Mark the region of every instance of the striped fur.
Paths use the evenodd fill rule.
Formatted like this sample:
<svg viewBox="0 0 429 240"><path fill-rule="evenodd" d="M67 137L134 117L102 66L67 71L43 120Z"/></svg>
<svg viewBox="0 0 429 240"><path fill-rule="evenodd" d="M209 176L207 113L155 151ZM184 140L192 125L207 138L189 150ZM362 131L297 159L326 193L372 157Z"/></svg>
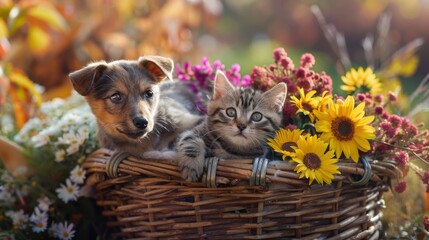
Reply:
<svg viewBox="0 0 429 240"><path fill-rule="evenodd" d="M260 156L263 154L267 138L273 135L275 131L279 128L281 121L281 112L282 106L286 97L287 90L285 84L279 84L269 91L265 93L249 88L234 88L222 73L218 73L215 80L214 87L215 88L213 97L208 103L208 114L203 122L193 129L187 131L180 135L176 148L178 155L179 163L183 178L189 181L195 181L199 180L203 172L205 158L213 156L226 159L237 158L250 158Z"/></svg>

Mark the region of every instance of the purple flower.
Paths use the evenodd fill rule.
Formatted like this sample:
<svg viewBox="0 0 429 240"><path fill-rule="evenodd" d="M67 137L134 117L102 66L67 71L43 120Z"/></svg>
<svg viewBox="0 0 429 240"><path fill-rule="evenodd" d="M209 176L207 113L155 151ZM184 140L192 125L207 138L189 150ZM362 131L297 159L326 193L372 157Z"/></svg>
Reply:
<svg viewBox="0 0 429 240"><path fill-rule="evenodd" d="M252 81L250 76L249 75L245 75L245 77L244 75L241 81L241 86L246 87L252 86L251 85Z"/></svg>

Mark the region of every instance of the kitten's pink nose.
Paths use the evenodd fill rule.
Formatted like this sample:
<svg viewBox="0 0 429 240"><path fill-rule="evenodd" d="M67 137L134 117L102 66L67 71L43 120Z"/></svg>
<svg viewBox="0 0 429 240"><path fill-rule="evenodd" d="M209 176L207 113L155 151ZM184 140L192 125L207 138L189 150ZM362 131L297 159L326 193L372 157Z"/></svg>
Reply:
<svg viewBox="0 0 429 240"><path fill-rule="evenodd" d="M237 127L240 131L241 133L246 127L246 125L240 123L236 125L238 126Z"/></svg>

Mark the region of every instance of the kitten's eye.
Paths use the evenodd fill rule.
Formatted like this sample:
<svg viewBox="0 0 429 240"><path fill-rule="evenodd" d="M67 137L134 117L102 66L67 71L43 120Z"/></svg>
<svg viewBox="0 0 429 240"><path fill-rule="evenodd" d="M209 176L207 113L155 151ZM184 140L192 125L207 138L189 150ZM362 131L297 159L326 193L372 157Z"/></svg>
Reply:
<svg viewBox="0 0 429 240"><path fill-rule="evenodd" d="M235 117L236 115L236 110L235 109L230 107L231 108L227 108L226 111L227 116L231 117Z"/></svg>
<svg viewBox="0 0 429 240"><path fill-rule="evenodd" d="M146 91L145 91L143 95L145 99L150 99L154 94L152 90L148 90Z"/></svg>
<svg viewBox="0 0 429 240"><path fill-rule="evenodd" d="M251 120L255 122L257 122L261 121L263 116L262 114L258 112L254 112L251 116Z"/></svg>
<svg viewBox="0 0 429 240"><path fill-rule="evenodd" d="M121 94L119 93L115 93L109 97L112 103L117 104L121 103L123 100L123 98Z"/></svg>

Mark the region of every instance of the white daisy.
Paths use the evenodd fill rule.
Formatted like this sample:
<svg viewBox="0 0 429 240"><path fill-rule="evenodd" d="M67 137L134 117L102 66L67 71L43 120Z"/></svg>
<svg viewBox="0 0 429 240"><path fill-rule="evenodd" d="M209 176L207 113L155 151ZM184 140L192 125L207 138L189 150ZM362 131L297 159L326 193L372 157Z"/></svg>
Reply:
<svg viewBox="0 0 429 240"><path fill-rule="evenodd" d="M47 226L48 216L46 212L44 211L39 211L41 210L37 207L35 207L34 212L31 216L30 219L33 224L33 228L32 226L33 232L37 233L45 231Z"/></svg>
<svg viewBox="0 0 429 240"><path fill-rule="evenodd" d="M78 165L71 171L71 175L70 177L73 182L79 184L83 183L85 179L85 174L86 174L85 170Z"/></svg>
<svg viewBox="0 0 429 240"><path fill-rule="evenodd" d="M7 216L12 219L13 225L18 227L22 229L25 228L25 225L28 221L28 215L23 213L25 212L22 209L18 211L8 211L4 214Z"/></svg>
<svg viewBox="0 0 429 240"><path fill-rule="evenodd" d="M60 108L64 105L65 101L65 100L60 98L56 98L50 101L45 102L41 105L40 110L42 114L47 114L51 113L56 110Z"/></svg>
<svg viewBox="0 0 429 240"><path fill-rule="evenodd" d="M50 136L45 134L41 132L40 133L36 135L31 138L31 142L32 142L34 147L37 148L39 148L47 144L50 140Z"/></svg>
<svg viewBox="0 0 429 240"><path fill-rule="evenodd" d="M1 199L7 203L9 203L10 204L15 202L15 198L12 195L8 188L4 187L5 186L0 186L0 199Z"/></svg>
<svg viewBox="0 0 429 240"><path fill-rule="evenodd" d="M57 143L58 144L62 144L69 145L75 138L74 134L67 132L62 135L62 136L58 138Z"/></svg>
<svg viewBox="0 0 429 240"><path fill-rule="evenodd" d="M89 129L88 125L83 125L78 129L78 133L83 140L82 143L87 139L88 139L89 135Z"/></svg>
<svg viewBox="0 0 429 240"><path fill-rule="evenodd" d="M80 120L80 116L79 115L75 113L70 112L65 115L64 116L61 120L61 122L63 122L68 125L70 125L79 124Z"/></svg>
<svg viewBox="0 0 429 240"><path fill-rule="evenodd" d="M56 136L61 132L57 125L52 125L48 127L43 129L39 134L44 134L50 136Z"/></svg>
<svg viewBox="0 0 429 240"><path fill-rule="evenodd" d="M38 208L43 211L46 212L48 211L51 204L52 204L51 200L47 197L46 196L41 198L40 198L36 201L38 201Z"/></svg>
<svg viewBox="0 0 429 240"><path fill-rule="evenodd" d="M51 227L51 231L53 232L54 236L63 240L69 240L73 238L75 233L75 229L74 231L73 228L74 227L73 223L68 224L67 221L66 222L57 224L55 223L53 223Z"/></svg>
<svg viewBox="0 0 429 240"><path fill-rule="evenodd" d="M79 195L79 187L75 184L70 181L70 179L67 179L66 181L66 185L63 184L62 183L60 188L56 189L57 194L60 199L61 199L66 203L71 200L75 201Z"/></svg>
<svg viewBox="0 0 429 240"><path fill-rule="evenodd" d="M38 129L44 128L43 127L43 122L38 118L30 118L32 119L28 120L19 133L14 136L14 140L17 142L22 143L26 142L31 139L31 137L36 135L39 131Z"/></svg>
<svg viewBox="0 0 429 240"><path fill-rule="evenodd" d="M65 157L65 153L67 153L62 149L61 149L55 152L55 161L57 162L61 162L63 161Z"/></svg>
<svg viewBox="0 0 429 240"><path fill-rule="evenodd" d="M66 149L67 154L70 155L71 155L79 151L79 145L75 144L71 145Z"/></svg>

